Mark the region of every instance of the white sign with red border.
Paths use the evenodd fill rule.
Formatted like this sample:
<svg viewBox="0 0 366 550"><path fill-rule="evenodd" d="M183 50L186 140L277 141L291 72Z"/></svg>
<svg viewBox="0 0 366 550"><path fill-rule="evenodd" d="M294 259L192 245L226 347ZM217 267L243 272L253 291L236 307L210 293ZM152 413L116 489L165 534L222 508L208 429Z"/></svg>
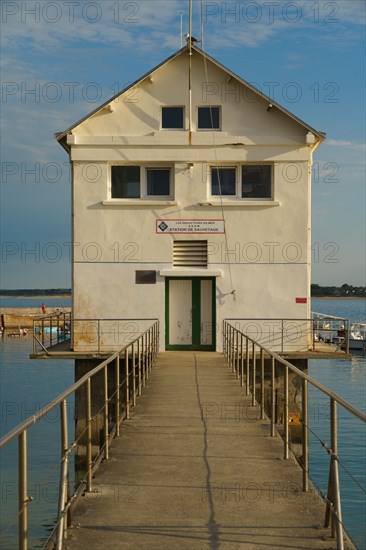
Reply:
<svg viewBox="0 0 366 550"><path fill-rule="evenodd" d="M186 234L225 234L225 229L224 220L220 219L158 219L156 222L156 234L163 234L182 233Z"/></svg>

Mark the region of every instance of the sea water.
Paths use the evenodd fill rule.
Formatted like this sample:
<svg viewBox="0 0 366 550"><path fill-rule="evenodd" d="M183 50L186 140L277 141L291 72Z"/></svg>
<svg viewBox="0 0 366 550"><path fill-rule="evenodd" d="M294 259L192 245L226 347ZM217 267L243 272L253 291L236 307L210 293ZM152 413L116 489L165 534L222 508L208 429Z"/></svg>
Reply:
<svg viewBox="0 0 366 550"><path fill-rule="evenodd" d="M366 425L339 406L338 411L338 446L343 524L356 546L361 550L366 550ZM343 398L356 408L366 412L366 352L354 351L350 359L321 359L308 361L308 374ZM312 431L309 438L310 450L310 478L321 493L326 494L327 490L329 466L329 457L321 442L330 444L330 431L329 398L309 385L309 424ZM312 299L312 310L320 313L347 318L351 321L366 321L366 300Z"/></svg>
<svg viewBox="0 0 366 550"><path fill-rule="evenodd" d="M30 360L29 355L32 351L31 335L24 338L4 338L0 341L1 423L1 436L20 422L33 414L73 383L74 379L74 362L69 360ZM29 492L34 496L29 505L29 526L30 539L29 548L41 548L47 534L53 527L57 511L58 469L60 450L59 417L56 410L43 421L28 430ZM343 521L346 529L359 549L366 550L365 527L365 489L366 437L364 425L339 408L339 449ZM309 360L309 374L330 388L357 408L365 411L366 354L362 353L353 353L351 359ZM329 400L318 391L309 387L309 423L312 433L310 437L310 478L322 493L326 493L328 477L329 458L320 441L329 443ZM0 541L0 546L8 550L17 549L17 442L13 441L6 449L0 451L1 465L1 530L8 527L6 534ZM366 300L313 300L312 309L321 313L349 318L353 321L366 319ZM69 401L68 408L70 439L73 434L73 402ZM64 307L59 300L55 299L55 307ZM19 307L26 307L23 303L23 297L19 303Z"/></svg>

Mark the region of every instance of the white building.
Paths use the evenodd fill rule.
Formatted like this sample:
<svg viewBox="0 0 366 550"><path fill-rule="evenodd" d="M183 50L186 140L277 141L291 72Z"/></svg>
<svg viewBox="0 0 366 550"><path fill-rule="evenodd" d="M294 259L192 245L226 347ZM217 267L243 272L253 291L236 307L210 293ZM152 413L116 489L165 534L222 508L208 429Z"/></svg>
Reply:
<svg viewBox="0 0 366 550"><path fill-rule="evenodd" d="M186 46L106 103L56 137L69 154L72 166L73 212L72 216L74 249L72 281L73 292L74 350L101 351L121 347L126 334L142 330L150 322L137 319L160 318L161 349L221 350L221 322L225 318L257 319L240 323L274 349L279 346L271 336L281 330L281 319L309 319L310 277L310 202L312 154L325 137L196 47ZM299 335L295 327L296 338L287 338L287 348L305 349L309 334Z"/></svg>

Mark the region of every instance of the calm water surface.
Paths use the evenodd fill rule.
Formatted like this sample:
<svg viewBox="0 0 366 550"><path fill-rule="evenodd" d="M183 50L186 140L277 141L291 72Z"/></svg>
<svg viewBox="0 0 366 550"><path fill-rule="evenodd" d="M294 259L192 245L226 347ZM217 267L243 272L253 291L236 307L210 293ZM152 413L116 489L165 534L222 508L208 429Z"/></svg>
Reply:
<svg viewBox="0 0 366 550"><path fill-rule="evenodd" d="M26 339L6 338L0 341L1 431L2 436L55 397L74 382L74 361L62 361L28 360L33 346L29 335ZM56 516L57 502L59 447L59 419L56 411L38 425L28 430L29 492L35 497L29 505L30 515L30 548L42 548L42 541L53 524ZM365 495L366 434L364 426L350 415L339 409L339 446L343 521L359 550L366 550L365 525L366 506ZM360 409L365 410L366 354L353 354L352 360L309 360L309 374ZM318 439L329 442L329 413L328 402L319 391L309 389L309 424L315 435L310 436L311 453L310 466L311 479L320 491L326 492L328 473L329 459ZM17 442L12 442L1 454L1 529L12 523L12 525L0 543L0 547L9 550L17 548ZM354 321L366 318L366 300L313 300L312 309L318 312L347 317ZM19 307L37 307L43 302L38 299L14 299ZM44 298L46 305L57 307L68 307L71 301L55 299L55 304ZM69 402L69 412L70 437L73 432L73 403ZM2 302L2 307L14 307L14 302L7 305Z"/></svg>
<svg viewBox="0 0 366 550"><path fill-rule="evenodd" d="M338 411L339 463L343 520L345 527L354 542L360 550L366 550L366 501L365 497L366 479L366 426L352 415L339 407ZM309 360L308 364L309 374L349 402L355 407L366 412L366 353L361 351L352 353L352 360ZM320 392L309 385L309 424L314 433L309 439L310 445L310 475L313 482L321 492L326 493L327 488L329 465L329 458L318 439L330 443L329 399ZM326 314L348 318L352 321L366 320L366 300L319 300L313 299L312 304L312 310Z"/></svg>

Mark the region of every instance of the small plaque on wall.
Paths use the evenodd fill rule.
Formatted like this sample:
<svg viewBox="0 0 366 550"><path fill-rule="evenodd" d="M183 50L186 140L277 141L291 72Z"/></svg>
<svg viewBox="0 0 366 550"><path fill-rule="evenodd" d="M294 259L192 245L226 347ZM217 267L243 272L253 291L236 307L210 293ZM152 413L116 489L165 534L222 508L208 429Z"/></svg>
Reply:
<svg viewBox="0 0 366 550"><path fill-rule="evenodd" d="M137 284L156 284L156 271L148 270L142 270L140 271L136 271L135 282Z"/></svg>

